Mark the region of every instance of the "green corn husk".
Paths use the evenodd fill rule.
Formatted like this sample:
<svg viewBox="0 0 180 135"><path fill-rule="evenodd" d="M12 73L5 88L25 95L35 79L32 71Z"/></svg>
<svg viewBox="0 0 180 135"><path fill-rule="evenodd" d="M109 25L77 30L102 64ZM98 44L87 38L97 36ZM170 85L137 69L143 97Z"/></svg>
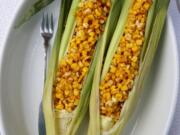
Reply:
<svg viewBox="0 0 180 135"><path fill-rule="evenodd" d="M111 10L109 17L110 16L107 22L108 27L106 27L105 32L105 33L102 37L99 42L100 42L101 46L98 54L96 58L97 60L96 66L95 69L96 73L94 74L93 81L92 89L91 93L90 106L90 111L96 113L90 113L90 120L88 132L88 135L99 135L100 133L100 121L98 118L100 117L99 112L98 105L99 107L99 101L97 97L99 97L99 93L95 90L99 87L100 74L101 76L102 63L104 58L105 52L108 47L109 41L110 43L109 39L112 37L113 33L112 33L114 30L116 26L118 19L117 17L120 16L116 13L121 12L121 11L124 1L125 0L118 0L114 5L115 8L112 8L112 12Z"/></svg>
<svg viewBox="0 0 180 135"><path fill-rule="evenodd" d="M52 92L53 88L53 81L58 63L61 59L65 56L69 46L68 46L74 30L76 24L75 20L75 16L74 16L79 4L82 0L73 0L69 14L67 20L67 22L61 41L58 40L58 45L55 41L55 45L60 46L59 50L58 47L59 53L57 50L53 52L52 53L51 59L49 65L47 79L45 85L44 93L43 98L43 110L45 118L46 128L46 134L49 135L73 135L75 134L87 111L88 110L90 94L91 90L95 66L97 62L97 58L99 53L100 47L107 42L110 41L110 37L112 34L118 18L120 13L119 3L120 4L119 0L112 0L111 3L111 9L109 14L108 21L105 25L105 31L103 35L108 38L104 39L102 37L102 35L97 42L96 47L96 48L93 59L89 68L88 74L87 75L83 83L83 86L81 91L80 100L78 105L75 110L71 113L55 110L53 104ZM55 59L59 59L57 61L53 60ZM109 26L112 29L108 29ZM103 42L100 41L102 41L101 39L103 39ZM112 20L111 22L109 21ZM109 25L111 24L112 26Z"/></svg>
<svg viewBox="0 0 180 135"><path fill-rule="evenodd" d="M138 77L137 76L135 84L129 96L129 98L125 104L122 111L122 115L121 116L123 117L120 122L120 124L117 131L116 130L116 135L117 135L122 132L123 129L128 121L134 110L140 96L141 95L144 83L148 76L148 74L150 71L152 63L156 53L160 38L162 32L166 17L167 13L168 6L169 4L169 0L161 0L157 1L157 7L156 7L154 20L152 28L152 32L151 32L147 47L144 54L144 58L140 66L141 66L140 69Z"/></svg>
<svg viewBox="0 0 180 135"><path fill-rule="evenodd" d="M48 135L55 135L55 127L54 122L53 113L52 109L47 107L47 106L52 107L51 101L52 99L50 98L52 95L51 91L54 79L55 72L57 67L58 57L60 46L60 44L62 37L64 31L65 25L69 11L72 0L62 0L61 3L60 13L59 18L58 26L54 43L51 55L49 61L46 77L44 89L43 98L43 104L42 102L43 107L43 111L45 119L46 133ZM48 130L51 129L53 130Z"/></svg>
<svg viewBox="0 0 180 135"><path fill-rule="evenodd" d="M89 135L93 134L94 135L120 135L122 132L128 121L133 113L134 110L137 104L139 98L142 92L143 87L145 79L146 79L148 74L156 52L160 37L164 24L166 16L169 3L169 0L154 0L150 10L148 14L145 33L145 40L143 48L141 53L140 66L139 73L135 80L134 86L133 87L126 102L124 104L123 108L121 112L120 119L114 124L116 125L112 125L111 121L105 120L104 121L100 115L100 111L99 104L100 104L99 97L99 86L101 81L104 77L107 72L108 72L110 64L117 47L124 30L125 25L127 18L129 9L132 5L132 0L126 0L124 3L122 11L115 31L108 50L105 60L105 62L102 69L101 68L103 63L103 49L101 50L101 54L99 54L101 57L98 61L96 65L95 72L93 80L91 96L90 101L90 118ZM106 127L111 128L107 131L103 130L102 127ZM100 75L101 71L102 70L102 75L101 73Z"/></svg>
<svg viewBox="0 0 180 135"><path fill-rule="evenodd" d="M19 21L16 23L15 28L18 28L26 22L30 20L32 16L34 16L36 14L42 9L47 6L55 0L39 0L33 4L32 7L30 7L26 12L25 10L25 14L22 15L24 16L21 16Z"/></svg>

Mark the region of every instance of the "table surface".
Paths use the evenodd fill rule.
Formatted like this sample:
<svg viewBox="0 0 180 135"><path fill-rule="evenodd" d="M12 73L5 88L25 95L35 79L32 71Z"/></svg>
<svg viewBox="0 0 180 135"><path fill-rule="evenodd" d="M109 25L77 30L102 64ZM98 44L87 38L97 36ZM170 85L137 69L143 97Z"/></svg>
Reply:
<svg viewBox="0 0 180 135"><path fill-rule="evenodd" d="M0 48L3 43L4 43L6 35L8 34L9 29L11 25L10 19L11 21L15 16L14 10L15 12L18 6L25 0L0 0L0 42ZM169 13L172 18L175 29L176 34L176 38L178 42L178 45L180 46L180 41L178 41L180 38L180 14L177 9L176 5L176 1L175 0L171 0L170 4ZM169 134L170 135L180 135L180 91L179 94L174 118ZM179 51L180 51L180 47L179 47ZM1 48L0 50L1 52ZM0 126L1 128L1 124Z"/></svg>

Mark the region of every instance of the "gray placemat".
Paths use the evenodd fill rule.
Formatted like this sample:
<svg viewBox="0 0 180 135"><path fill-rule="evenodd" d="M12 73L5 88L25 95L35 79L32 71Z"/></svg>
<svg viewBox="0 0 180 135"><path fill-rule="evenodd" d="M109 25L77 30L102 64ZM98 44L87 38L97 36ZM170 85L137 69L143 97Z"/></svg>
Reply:
<svg viewBox="0 0 180 135"><path fill-rule="evenodd" d="M19 6L24 0L0 0L0 42L0 48L3 43L4 43L6 35L7 35L9 28L11 24L11 22L10 22L15 16L15 12L16 10ZM171 15L175 29L177 40L180 40L180 14L179 14L177 9L175 0L171 0L169 12L170 16ZM172 125L170 130L169 135L180 135L180 91L179 93L178 100L176 108L176 110ZM179 45L180 46L180 41L178 41L178 43ZM0 130L1 128L1 122L0 124ZM180 47L179 48L179 52L180 51ZM1 48L0 50L1 52Z"/></svg>

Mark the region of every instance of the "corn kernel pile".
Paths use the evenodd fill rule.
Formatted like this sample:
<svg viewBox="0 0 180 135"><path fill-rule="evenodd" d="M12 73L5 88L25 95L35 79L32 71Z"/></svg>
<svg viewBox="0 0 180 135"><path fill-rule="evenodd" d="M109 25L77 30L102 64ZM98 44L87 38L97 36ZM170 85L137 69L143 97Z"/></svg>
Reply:
<svg viewBox="0 0 180 135"><path fill-rule="evenodd" d="M141 49L144 42L144 38L145 28L148 11L150 8L151 4L151 0L134 0L133 6L131 8L128 14L128 17L124 32L119 44L119 45L115 54L113 57L109 70L102 81L101 80L100 89L100 109L101 115L105 116L110 117L115 120L115 121L119 119L122 107L124 103L128 97L128 95L133 86L133 82L135 78L138 73L139 67L139 62Z"/></svg>
<svg viewBox="0 0 180 135"><path fill-rule="evenodd" d="M77 11L75 15L76 19L76 24L75 28L67 53L62 60L61 60L57 70L55 82L53 87L54 89L54 105L55 109L62 110L66 109L65 110L69 112L72 112L76 107L77 106L80 99L80 94L82 87L83 81L88 71L93 55L95 48L95 46L99 36L102 34L103 30L103 26L105 23L107 19L108 13L109 15L110 5L111 5L110 0L106 0L106 2L103 2L103 0L86 0L82 2L80 2L80 3Z"/></svg>

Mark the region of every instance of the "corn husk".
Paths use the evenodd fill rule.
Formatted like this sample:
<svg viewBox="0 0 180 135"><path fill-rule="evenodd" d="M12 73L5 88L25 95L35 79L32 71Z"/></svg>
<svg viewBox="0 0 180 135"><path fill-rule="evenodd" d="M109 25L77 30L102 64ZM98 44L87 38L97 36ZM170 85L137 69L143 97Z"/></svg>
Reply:
<svg viewBox="0 0 180 135"><path fill-rule="evenodd" d="M43 98L43 110L45 121L46 134L49 135L55 135L55 131L54 114L52 108L52 101L53 103L51 96L52 98L52 87L54 79L55 72L57 67L58 57L60 46L60 44L62 37L64 31L65 25L69 11L69 10L72 0L62 0L61 3L60 13L59 17L58 26L54 43L51 55L49 60L46 77L44 89Z"/></svg>
<svg viewBox="0 0 180 135"><path fill-rule="evenodd" d="M70 40L74 31L75 25L76 25L75 18L75 13L81 0L73 0L70 11L68 16L67 21L61 42L55 43L55 46L58 46L52 54L51 59L49 65L47 79L45 85L44 93L43 98L43 110L45 118L46 128L46 134L49 135L74 135L77 131L77 130L85 115L88 109L89 103L90 94L92 87L92 83L94 72L95 66L97 61L97 57L102 44L101 40L102 38L101 36L97 42L96 47L96 48L93 59L89 68L89 70L87 75L84 80L81 92L80 99L79 103L75 110L71 113L68 112L64 110L59 111L54 109L53 105L52 90L54 76L56 71L57 63L65 56L68 49ZM108 20L114 20L110 23L113 25L116 24L117 20L116 19L114 19L119 17L119 6L113 6L118 3L117 0L112 0L111 5L112 3L110 14L112 15L109 15ZM111 40L110 39L110 35L112 34L113 30L114 29L110 29L110 30L104 32L103 35L105 34L109 37L105 40L107 41ZM109 25L107 22L105 25L106 30ZM116 13L111 14L111 10L113 13L115 9ZM58 48L59 52L56 50ZM57 61L55 60L53 59L57 59Z"/></svg>
<svg viewBox="0 0 180 135"><path fill-rule="evenodd" d="M24 14L23 14L15 25L15 28L18 28L26 22L30 20L32 16L33 16L43 9L44 8L53 2L55 0L38 0L38 1L34 3L31 7L27 9L27 12L26 10Z"/></svg>
<svg viewBox="0 0 180 135"><path fill-rule="evenodd" d="M107 50L110 40L109 40L112 36L117 23L119 14L116 13L120 13L124 2L124 0L118 0L113 6L110 13L109 18L107 21L107 26L105 30L105 33L99 41L99 42L101 45L99 52L96 58L97 60L96 66L95 69L96 73L94 74L93 81L94 81L92 87L90 103L90 121L88 131L88 135L99 135L100 133L100 122L99 105L99 101L98 96L99 98L99 93L97 90L99 87L99 82L101 74L102 64L104 57L106 49Z"/></svg>
<svg viewBox="0 0 180 135"><path fill-rule="evenodd" d="M90 120L89 135L93 134L94 135L120 135L132 115L142 91L145 80L150 70L151 65L156 52L160 37L164 24L168 6L169 2L169 0L154 0L148 15L146 26L145 35L145 40L142 51L141 56L140 67L138 76L136 77L134 85L132 89L126 102L125 102L121 112L120 119L114 124L112 124L111 120L105 119L104 118L100 116L99 99L99 86L100 82L104 77L107 72L108 72L111 61L116 51L119 42L124 30L125 24L127 20L128 12L132 5L133 0L126 0L123 5L123 8L115 31L108 50L102 70L102 74L100 74L102 65L103 64L103 60L104 59L100 58L98 63L97 61L96 68L93 80L91 97L90 104ZM103 48L101 51L103 52ZM103 53L99 55L103 55Z"/></svg>

